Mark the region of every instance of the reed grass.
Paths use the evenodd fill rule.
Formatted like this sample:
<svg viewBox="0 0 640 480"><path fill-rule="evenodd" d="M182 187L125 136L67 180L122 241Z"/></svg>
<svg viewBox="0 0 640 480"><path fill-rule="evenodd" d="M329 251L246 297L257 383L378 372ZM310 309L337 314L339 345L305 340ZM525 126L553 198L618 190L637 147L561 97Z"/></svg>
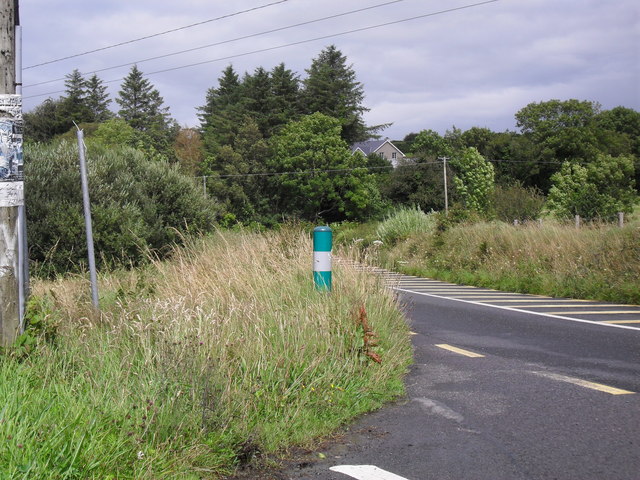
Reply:
<svg viewBox="0 0 640 480"><path fill-rule="evenodd" d="M311 243L309 234L287 228L283 232L263 234L223 233L190 241L187 248L176 250L170 262L154 262L145 268L101 276L101 313L92 310L85 278L77 277L35 284L34 297L40 299L37 312L55 331L55 340L41 343L27 356L0 355L0 461L0 478L217 478L248 462L264 461L294 445L307 445L358 415L403 394L402 378L412 357L408 329L393 296L375 278L341 264L334 268L334 291L329 294L314 290L311 279ZM369 322L366 333L359 320L364 310ZM381 364L371 359L379 355Z"/></svg>
<svg viewBox="0 0 640 480"><path fill-rule="evenodd" d="M458 225L430 235L413 235L405 241L381 253L379 261L404 272L509 291L636 304L640 304L640 226L636 223L629 223L622 228L606 223L587 224L578 229L572 224L549 221L543 223L533 222L517 226L497 221Z"/></svg>

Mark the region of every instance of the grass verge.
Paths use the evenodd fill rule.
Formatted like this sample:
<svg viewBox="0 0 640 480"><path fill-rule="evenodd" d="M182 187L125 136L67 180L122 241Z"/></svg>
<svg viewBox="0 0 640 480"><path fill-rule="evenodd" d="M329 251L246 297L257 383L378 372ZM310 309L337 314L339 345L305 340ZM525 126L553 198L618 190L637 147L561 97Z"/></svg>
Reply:
<svg viewBox="0 0 640 480"><path fill-rule="evenodd" d="M380 239L383 224L377 229L359 229L369 233L369 237L342 243L347 250L358 251L363 260L405 273L508 291L635 304L640 304L640 224L630 222L622 228L610 224L598 223L583 225L579 230L573 225L550 221L541 224L534 222L516 226L499 221L452 224L440 214L429 214L433 220L422 223L433 228L390 237L401 240L376 245L375 238ZM339 225L337 238L349 238L347 232L341 232Z"/></svg>
<svg viewBox="0 0 640 480"><path fill-rule="evenodd" d="M176 251L171 262L157 262L144 269L101 277L101 313L91 310L87 281L78 277L35 284L30 340L0 356L0 478L119 478L219 478L243 464L266 459L268 454L284 452L290 445L307 445L358 415L403 394L403 376L412 357L408 329L393 297L372 277L338 265L334 271L334 291L329 294L314 291L311 279L311 244L309 234L290 231L261 234L222 233L192 242L187 248Z"/></svg>

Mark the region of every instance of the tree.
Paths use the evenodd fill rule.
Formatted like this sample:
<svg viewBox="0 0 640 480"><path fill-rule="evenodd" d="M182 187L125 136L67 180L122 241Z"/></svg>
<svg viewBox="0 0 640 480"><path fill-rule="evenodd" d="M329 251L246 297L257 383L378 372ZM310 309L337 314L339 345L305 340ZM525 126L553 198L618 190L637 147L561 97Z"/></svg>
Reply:
<svg viewBox="0 0 640 480"><path fill-rule="evenodd" d="M436 132L432 130L423 130L417 134L412 143L411 150L412 155L424 160L434 160L442 156L450 157L453 153L453 149L445 139Z"/></svg>
<svg viewBox="0 0 640 480"><path fill-rule="evenodd" d="M298 120L301 114L300 101L300 81L297 75L290 70L286 68L284 62L274 67L271 73L271 85L273 98L272 113L271 111L269 136L277 132L282 126L291 121Z"/></svg>
<svg viewBox="0 0 640 480"><path fill-rule="evenodd" d="M594 102L572 99L567 101L555 100L529 104L516 113L515 117L523 135L531 141L533 148L530 152L530 158L521 159L529 162L532 168L533 183L544 191L548 190L550 183L550 176L559 169L560 163L564 161L592 161L599 151L598 140L594 127L594 120L600 109L600 105Z"/></svg>
<svg viewBox="0 0 640 480"><path fill-rule="evenodd" d="M271 116L274 109L274 99L270 74L262 67L257 67L252 75L245 73L242 84L242 93L244 105L249 115L251 115L256 122L263 136L268 136L271 129Z"/></svg>
<svg viewBox="0 0 640 480"><path fill-rule="evenodd" d="M207 177L207 189L224 207L226 212L231 215L234 220L246 223L268 220L268 199L271 195L265 188L265 177L257 174L265 173L268 154L268 147L255 120L247 116L239 127L233 145L223 145L204 162L203 171Z"/></svg>
<svg viewBox="0 0 640 480"><path fill-rule="evenodd" d="M607 219L615 216L617 212L630 212L638 198L634 188L635 184L634 175L634 157L630 156L613 157L609 155L600 154L595 161L584 166L576 163L564 162L559 172L552 176L553 184L549 192L548 201L548 206L558 217L565 218L577 215L587 219L602 218Z"/></svg>
<svg viewBox="0 0 640 480"><path fill-rule="evenodd" d="M243 118L245 113L242 100L242 92L239 77L230 64L218 80L218 88L210 88L207 92L205 105L198 107L198 116L200 120L205 150L208 154L213 154L220 146L232 144L234 137L237 132L238 120Z"/></svg>
<svg viewBox="0 0 640 480"><path fill-rule="evenodd" d="M122 84L116 101L121 107L118 113L127 123L137 131L136 138L136 147L151 157L158 159L171 159L173 154L172 145L179 128L178 124L169 116L169 108L164 106L164 101L159 92L147 79L143 77L143 73L134 65Z"/></svg>
<svg viewBox="0 0 640 480"><path fill-rule="evenodd" d="M122 84L116 101L120 106L118 113L121 117L135 129L143 132L150 131L157 127L164 128L167 124L169 116L168 107L163 106L164 101L159 92L143 75L143 73L134 65Z"/></svg>
<svg viewBox="0 0 640 480"><path fill-rule="evenodd" d="M45 142L50 140L55 136L67 132L73 125L63 114L63 110L62 106L63 100L62 98L56 100L48 98L30 112L24 112L24 136L26 141Z"/></svg>
<svg viewBox="0 0 640 480"><path fill-rule="evenodd" d="M363 106L364 94L363 85L357 81L355 72L351 66L347 65L346 58L333 44L326 48L315 58L307 71L308 76L303 82L304 88L302 94L303 109L305 113L310 114L317 112L339 119L342 127L341 134L342 138L349 144L365 140L370 137L370 133L362 117L365 112L370 110Z"/></svg>
<svg viewBox="0 0 640 480"><path fill-rule="evenodd" d="M63 97L62 104L62 114L67 117L68 123L72 128L73 122L82 123L92 121L91 114L86 102L87 88L87 82L77 68L65 76L65 90L66 96Z"/></svg>
<svg viewBox="0 0 640 480"><path fill-rule="evenodd" d="M401 204L409 206L419 206L423 211L438 210L443 210L445 205L444 198L444 179L442 163L418 158L414 161L403 162L392 170L387 181L381 185L380 189L384 197L396 204ZM449 191L453 191L453 179L450 175L447 180Z"/></svg>
<svg viewBox="0 0 640 480"><path fill-rule="evenodd" d="M86 83L86 92L85 103L90 112L92 122L103 122L113 117L113 114L108 107L111 101L107 92L107 88L99 77L95 74L93 74Z"/></svg>
<svg viewBox="0 0 640 480"><path fill-rule="evenodd" d="M491 198L495 186L494 179L494 170L493 165L485 160L474 147L470 147L463 150L451 160L451 165L455 171L455 175L453 181L456 188L456 196L461 199L465 207L472 210L483 213L487 211L490 206Z"/></svg>
<svg viewBox="0 0 640 480"><path fill-rule="evenodd" d="M182 172L189 175L193 176L197 175L201 168L204 158L204 154L202 138L200 133L197 129L191 128L181 128L176 136L173 147L176 159L178 160Z"/></svg>
<svg viewBox="0 0 640 480"><path fill-rule="evenodd" d="M279 173L271 178L270 190L273 196L272 210L278 213L287 214L315 221L322 219L329 221L335 221L347 219L363 219L376 214L381 206L381 198L373 175L369 174L365 168L359 168L361 157L352 155L345 141L341 138L342 124L339 120L320 113L304 116L298 121L287 124L282 131L271 139L272 154L268 164L270 172Z"/></svg>

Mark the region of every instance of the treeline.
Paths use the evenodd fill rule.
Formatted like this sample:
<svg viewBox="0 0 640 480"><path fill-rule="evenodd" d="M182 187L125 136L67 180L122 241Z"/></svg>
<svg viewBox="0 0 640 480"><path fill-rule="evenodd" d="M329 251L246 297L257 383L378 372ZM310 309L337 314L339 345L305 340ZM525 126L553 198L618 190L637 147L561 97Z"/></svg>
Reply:
<svg viewBox="0 0 640 480"><path fill-rule="evenodd" d="M496 132L478 126L465 131L453 127L443 135L427 129L394 142L408 157L396 168L378 155L351 155L350 144L378 136L386 125L370 126L364 123L364 88L344 55L334 46L328 46L313 59L304 77L281 64L268 71L262 67L241 75L229 65L205 95L203 105L197 107L200 124L197 128L181 128L171 116L159 92L135 65L124 80L116 98L117 112L113 112L103 83L95 74L87 80L76 70L67 76L65 95L56 100L50 98L25 115L25 137L28 143L43 142L26 161L27 189L54 188L58 174L43 158L52 158L43 151L56 148L66 138L75 138L73 121L84 128L88 146L113 150L102 159L126 168L126 148L136 150L146 162L162 164L187 180L182 189L189 200L199 194L207 206L188 200L197 208L207 208L207 220L172 215L170 221L160 217L156 223L180 233L194 226L206 231L215 223L270 226L288 219L329 222L377 218L398 205L418 206L425 211L445 208L443 158L447 159L448 197L450 207L460 213L474 211L484 216L513 220L535 218L545 209L561 217L579 214L585 218L607 218L619 211L630 212L636 203L640 152L640 113L623 106L604 111L594 101L554 100L527 105L515 114L519 132ZM30 222L44 222L30 229L37 260L44 260L60 243L60 237L45 234L51 219L30 217ZM39 167L51 175L48 185L35 185L30 179ZM150 203L165 201L153 191L170 187L158 183L154 188L138 187L150 193ZM145 227L138 231L157 232L148 213L138 215ZM35 202L46 202L46 194L26 198L30 210L40 211ZM132 209L146 202L127 195L118 197ZM142 235L142 245L156 249L163 243ZM81 205L68 201L69 208L78 213ZM92 181L100 183L110 181L108 176ZM170 212L171 204L158 210ZM119 164L113 155L125 157ZM160 233L152 238L168 238ZM131 182L142 182L143 175Z"/></svg>

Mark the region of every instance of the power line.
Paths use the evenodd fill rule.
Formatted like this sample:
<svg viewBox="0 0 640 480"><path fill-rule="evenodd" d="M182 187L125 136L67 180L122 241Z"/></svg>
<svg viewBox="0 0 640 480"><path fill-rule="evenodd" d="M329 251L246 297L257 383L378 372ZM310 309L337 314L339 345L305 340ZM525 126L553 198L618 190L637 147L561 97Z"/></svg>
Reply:
<svg viewBox="0 0 640 480"><path fill-rule="evenodd" d="M258 53L262 53L313 42L350 34L403 23L415 20L444 14L497 2L500 0L487 0L485 1L471 4L407 18L349 30L337 33L325 35L304 40L289 43L277 46L260 49L208 60L146 73L146 76L178 70L220 61L233 59ZM25 99L56 94L65 92L63 91L58 91L24 97ZM123 80L124 77L103 82L105 83L111 83Z"/></svg>
<svg viewBox="0 0 640 480"><path fill-rule="evenodd" d="M439 159L420 162L406 163L394 168L392 165L384 166L366 166L338 169L317 169L296 171L274 172L261 172L241 174L206 175L194 177L199 179L204 178L236 178L259 177L290 175L308 175L320 173L346 173L358 170L381 170L399 168L406 168L437 165L444 163ZM490 160L485 160L492 163L529 163L533 165L548 164L561 165L565 161L552 161L536 162L512 160L502 159L504 160ZM593 162L577 162L571 161L572 164L586 165ZM634 162L637 166L640 161Z"/></svg>
<svg viewBox="0 0 640 480"><path fill-rule="evenodd" d="M225 15L184 26L153 34L110 45L92 50L79 53L44 62L22 68L25 70L42 66L58 62L65 60L82 56L106 50L152 38L164 35L182 30L205 24L240 15L246 13L270 7L279 4L284 3L289 0L280 0L271 3Z"/></svg>
<svg viewBox="0 0 640 480"><path fill-rule="evenodd" d="M82 75L94 74L110 70L142 63L169 57L226 44L238 41L295 28L341 17L406 1L407 0L393 0L367 7L357 9L312 20L298 23L261 32L242 36L234 38L200 46L171 53L147 58L135 61L82 73ZM23 88L27 88L57 82L64 80L67 77L63 77L24 86Z"/></svg>

